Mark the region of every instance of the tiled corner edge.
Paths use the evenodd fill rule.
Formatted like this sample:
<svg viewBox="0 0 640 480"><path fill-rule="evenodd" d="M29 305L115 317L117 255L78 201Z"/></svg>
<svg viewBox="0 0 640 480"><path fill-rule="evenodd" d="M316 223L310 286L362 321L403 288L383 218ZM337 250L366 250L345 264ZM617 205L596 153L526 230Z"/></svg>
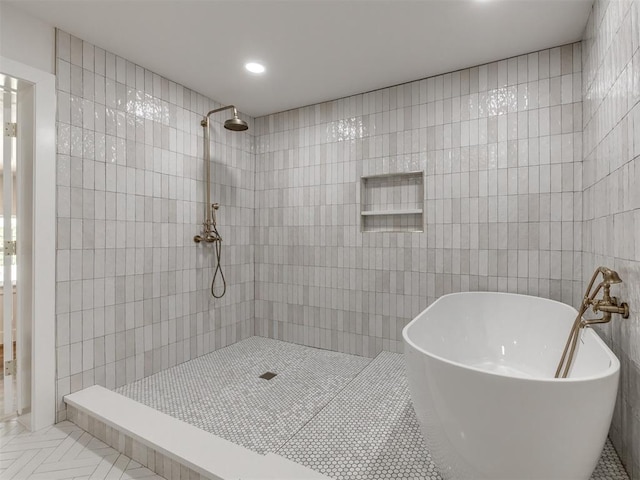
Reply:
<svg viewBox="0 0 640 480"><path fill-rule="evenodd" d="M67 404L67 419L103 442L154 472L168 480L210 480L210 479L149 447L118 430L107 425L103 422L72 406Z"/></svg>
<svg viewBox="0 0 640 480"><path fill-rule="evenodd" d="M68 419L67 417L68 417L66 408L62 410L58 410L56 413L56 423L59 423L64 421Z"/></svg>

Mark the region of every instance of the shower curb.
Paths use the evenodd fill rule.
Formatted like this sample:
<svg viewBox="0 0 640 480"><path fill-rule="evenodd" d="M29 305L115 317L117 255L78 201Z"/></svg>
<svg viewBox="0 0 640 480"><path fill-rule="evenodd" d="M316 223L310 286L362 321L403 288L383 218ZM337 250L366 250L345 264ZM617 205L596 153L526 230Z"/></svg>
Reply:
<svg viewBox="0 0 640 480"><path fill-rule="evenodd" d="M94 386L66 396L67 419L103 442L168 480L249 480L253 479L294 480L306 479L313 480L329 479L323 475L273 453L262 455L209 433L100 386Z"/></svg>

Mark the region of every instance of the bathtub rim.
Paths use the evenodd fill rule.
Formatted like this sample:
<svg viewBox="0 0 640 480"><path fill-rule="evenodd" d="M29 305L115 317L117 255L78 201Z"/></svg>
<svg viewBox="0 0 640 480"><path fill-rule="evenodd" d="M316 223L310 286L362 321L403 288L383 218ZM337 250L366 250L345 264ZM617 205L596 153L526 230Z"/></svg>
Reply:
<svg viewBox="0 0 640 480"><path fill-rule="evenodd" d="M607 354L611 362L608 368L601 373L587 377L571 378L518 377L490 371L471 366L463 363L450 360L430 352L419 346L410 338L408 332L411 326L415 323L442 299L446 297L485 294L535 298L570 308L576 316L578 311L572 306L556 300L531 295L503 292L479 291L469 291L465 292L456 292L442 295L410 321L402 330L402 335L404 342L421 353L431 358L452 366L458 367L488 375L520 381L552 383L569 383L593 381L617 375L620 370L620 361L598 334L590 327L583 329L588 334L593 336L596 342Z"/></svg>

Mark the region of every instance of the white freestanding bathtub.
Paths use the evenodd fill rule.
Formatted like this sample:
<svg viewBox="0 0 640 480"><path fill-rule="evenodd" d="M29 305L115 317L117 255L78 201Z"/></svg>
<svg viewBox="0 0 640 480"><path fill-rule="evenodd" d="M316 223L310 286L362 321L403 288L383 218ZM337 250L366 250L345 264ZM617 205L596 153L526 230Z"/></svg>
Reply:
<svg viewBox="0 0 640 480"><path fill-rule="evenodd" d="M428 448L444 479L588 479L598 462L611 421L618 385L619 361L592 329L581 330L577 353L568 379L554 379L554 373L577 311L571 307L551 300L516 294L470 292L442 296L403 329L408 379L413 402Z"/></svg>

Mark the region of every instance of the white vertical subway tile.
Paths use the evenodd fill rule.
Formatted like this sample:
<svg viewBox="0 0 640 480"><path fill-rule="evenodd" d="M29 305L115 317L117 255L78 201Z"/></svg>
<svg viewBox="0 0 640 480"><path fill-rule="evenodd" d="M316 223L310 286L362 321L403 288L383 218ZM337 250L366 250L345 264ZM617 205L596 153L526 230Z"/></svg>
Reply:
<svg viewBox="0 0 640 480"><path fill-rule="evenodd" d="M354 118L342 107L322 132L336 131L336 126L351 122L358 126L353 155L343 146L347 136L314 134L308 127L323 121L317 113L329 108L334 102L298 109L286 114L300 120L298 124L285 123L283 113L257 119L255 200L267 213L255 216L255 270L255 334L315 345L317 331L327 332L325 348L374 355L393 340L389 323L399 321L405 324L439 295L460 289L495 289L558 297L581 278L581 271L566 270L564 279L561 263L550 270L551 254L565 248L573 254L573 232L580 230L581 219L563 199L581 195L574 180L581 157L576 155L576 119L581 111L581 97L576 97L574 46L531 54L365 94L362 115ZM423 233L361 232L359 175L408 171L425 169L425 220ZM390 107L399 109L388 118L377 112L386 109L388 95ZM395 206L396 198L388 194L379 201ZM341 189L352 185L352 196L341 196ZM560 282L557 293L548 287L550 280ZM299 139L293 150L285 138ZM345 106L360 96L337 102ZM547 283L527 281L533 275ZM562 197L563 189L570 189L572 196ZM398 219L397 229L407 226Z"/></svg>
<svg viewBox="0 0 640 480"><path fill-rule="evenodd" d="M68 346L58 352L58 396L97 382L110 387L154 371L144 369L144 351L161 361L163 369L176 363L162 352L176 351L175 345L197 341L205 332L210 340L200 349L181 349L180 363L253 334L254 307L253 246L253 119L243 116L251 126L247 133L228 135L221 127L223 117L212 118L213 160L225 166L224 175L213 175L212 199L221 203L217 226L224 239L223 264L230 288L223 300L210 299L209 289L214 270L212 251L193 244L192 237L200 231L204 207L204 196L201 117L213 102L117 56L57 29L58 148L57 171L57 337L59 346ZM153 330L144 330L142 342L130 342L138 325L170 320L180 335L164 335L148 350L143 349L152 338ZM195 318L211 311L211 320L200 329L194 328ZM121 335L124 342L116 342L115 335ZM146 189L146 177L154 188Z"/></svg>
<svg viewBox="0 0 640 480"><path fill-rule="evenodd" d="M594 3L584 36L584 41L573 48L573 93L575 101L578 88L583 93L583 105L575 111L574 119L574 148L583 162L575 169L573 190L583 192L579 205L574 196L574 215L583 218L582 230L573 234L579 242L581 254L573 262L580 262L583 273L581 284L587 282L597 265L606 265L618 271L624 283L616 289L616 295L631 305L640 301L640 250L632 245L638 245L637 221L640 205L637 201L637 167L639 151L631 131L637 117L634 111L639 96L637 67L634 63L638 53L638 0L609 2L598 0ZM633 429L639 418L640 395L637 389L620 388L616 411L609 434L632 479L640 475L640 453ZM620 324L629 326L622 335L612 333L611 327L599 330L621 361L621 377L626 385L640 385L640 350L637 346L640 319L632 308L631 317ZM619 318L614 317L611 326L617 332Z"/></svg>

